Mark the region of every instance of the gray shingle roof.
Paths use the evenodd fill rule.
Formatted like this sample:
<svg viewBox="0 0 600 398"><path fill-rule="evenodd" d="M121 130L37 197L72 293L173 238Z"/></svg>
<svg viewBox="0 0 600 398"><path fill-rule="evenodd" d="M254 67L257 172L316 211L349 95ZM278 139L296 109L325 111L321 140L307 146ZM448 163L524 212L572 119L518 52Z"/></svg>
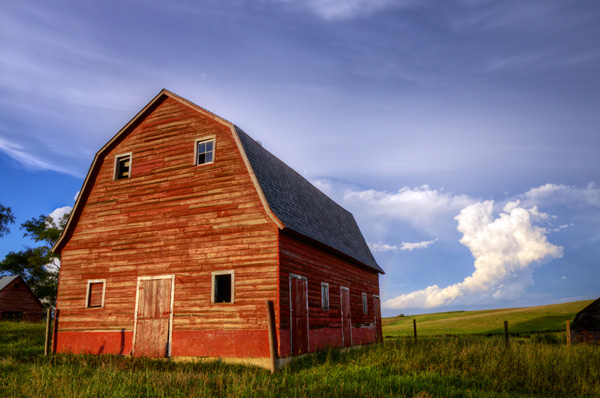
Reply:
<svg viewBox="0 0 600 398"><path fill-rule="evenodd" d="M272 211L287 228L328 246L356 260L377 272L384 273L374 259L352 214L337 204L295 171L265 149L244 132L236 126L237 132L248 159Z"/></svg>
<svg viewBox="0 0 600 398"><path fill-rule="evenodd" d="M4 276L0 277L0 291L2 290L18 277L18 275L11 275L9 276Z"/></svg>

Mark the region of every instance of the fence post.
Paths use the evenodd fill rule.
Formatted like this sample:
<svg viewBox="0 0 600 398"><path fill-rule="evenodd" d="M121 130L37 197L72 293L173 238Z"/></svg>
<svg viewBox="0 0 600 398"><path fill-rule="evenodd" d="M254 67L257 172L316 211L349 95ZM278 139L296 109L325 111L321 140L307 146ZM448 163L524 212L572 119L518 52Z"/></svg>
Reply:
<svg viewBox="0 0 600 398"><path fill-rule="evenodd" d="M509 344L508 327L508 321L504 321L504 332L505 344L507 345Z"/></svg>
<svg viewBox="0 0 600 398"><path fill-rule="evenodd" d="M266 301L267 311L267 316L268 330L269 340L271 368L271 373L274 373L276 370L276 359L278 355L277 350L277 344L275 318L274 309L274 305L273 301L268 300Z"/></svg>
<svg viewBox="0 0 600 398"><path fill-rule="evenodd" d="M567 346L571 346L571 334L570 321L566 321L566 330Z"/></svg>
<svg viewBox="0 0 600 398"><path fill-rule="evenodd" d="M415 342L417 342L417 332L416 319L413 319L414 338Z"/></svg>
<svg viewBox="0 0 600 398"><path fill-rule="evenodd" d="M47 357L50 352L51 338L51 327L52 309L48 307L47 312L46 326L45 345L45 357L46 355Z"/></svg>

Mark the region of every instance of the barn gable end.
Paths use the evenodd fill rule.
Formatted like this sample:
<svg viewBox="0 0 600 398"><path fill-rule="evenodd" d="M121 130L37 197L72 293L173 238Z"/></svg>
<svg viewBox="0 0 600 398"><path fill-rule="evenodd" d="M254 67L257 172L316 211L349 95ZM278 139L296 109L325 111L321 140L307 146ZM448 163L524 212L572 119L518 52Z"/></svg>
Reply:
<svg viewBox="0 0 600 398"><path fill-rule="evenodd" d="M21 276L17 275L0 277L0 320L11 320L35 322L41 320L43 314L44 306L27 285Z"/></svg>

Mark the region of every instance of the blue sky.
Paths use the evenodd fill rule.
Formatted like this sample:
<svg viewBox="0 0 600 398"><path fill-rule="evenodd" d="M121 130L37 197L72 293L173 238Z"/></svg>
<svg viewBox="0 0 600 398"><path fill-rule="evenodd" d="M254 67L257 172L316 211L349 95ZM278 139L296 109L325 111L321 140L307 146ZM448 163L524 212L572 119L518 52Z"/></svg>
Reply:
<svg viewBox="0 0 600 398"><path fill-rule="evenodd" d="M354 214L380 265L388 272L380 278L385 315L452 310L536 305L598 297L600 242L600 132L600 5L595 1L461 1L359 0L149 1L4 2L0 16L0 203L12 207L18 220L10 235L0 239L0 257L31 244L17 227L27 219L72 205L95 152L164 87L235 123Z"/></svg>

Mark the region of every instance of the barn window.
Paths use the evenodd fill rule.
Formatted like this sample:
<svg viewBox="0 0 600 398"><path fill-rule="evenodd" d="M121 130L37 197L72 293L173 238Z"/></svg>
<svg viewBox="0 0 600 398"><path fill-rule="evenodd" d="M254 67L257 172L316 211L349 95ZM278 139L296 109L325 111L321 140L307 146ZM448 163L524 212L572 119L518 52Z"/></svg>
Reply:
<svg viewBox="0 0 600 398"><path fill-rule="evenodd" d="M195 158L196 160L196 165L208 164L214 162L215 142L215 138L207 139L196 140L196 150L195 148L196 154Z"/></svg>
<svg viewBox="0 0 600 398"><path fill-rule="evenodd" d="M321 286L321 292L322 310L328 311L329 309L329 284L322 281Z"/></svg>
<svg viewBox="0 0 600 398"><path fill-rule="evenodd" d="M234 281L234 270L229 270L227 271L218 271L212 272L212 288L211 303L234 303L234 292L235 288Z"/></svg>
<svg viewBox="0 0 600 398"><path fill-rule="evenodd" d="M117 155L115 158L115 170L114 179L116 180L130 178L131 174L131 154L124 154L122 155Z"/></svg>
<svg viewBox="0 0 600 398"><path fill-rule="evenodd" d="M14 288L19 288L20 287L20 283L16 282L18 283L14 283Z"/></svg>
<svg viewBox="0 0 600 398"><path fill-rule="evenodd" d="M368 314L368 306L367 297L367 293L362 293L362 300L363 312L364 314Z"/></svg>
<svg viewBox="0 0 600 398"><path fill-rule="evenodd" d="M105 280L90 280L88 282L86 298L86 308L101 308L104 306L105 288Z"/></svg>

